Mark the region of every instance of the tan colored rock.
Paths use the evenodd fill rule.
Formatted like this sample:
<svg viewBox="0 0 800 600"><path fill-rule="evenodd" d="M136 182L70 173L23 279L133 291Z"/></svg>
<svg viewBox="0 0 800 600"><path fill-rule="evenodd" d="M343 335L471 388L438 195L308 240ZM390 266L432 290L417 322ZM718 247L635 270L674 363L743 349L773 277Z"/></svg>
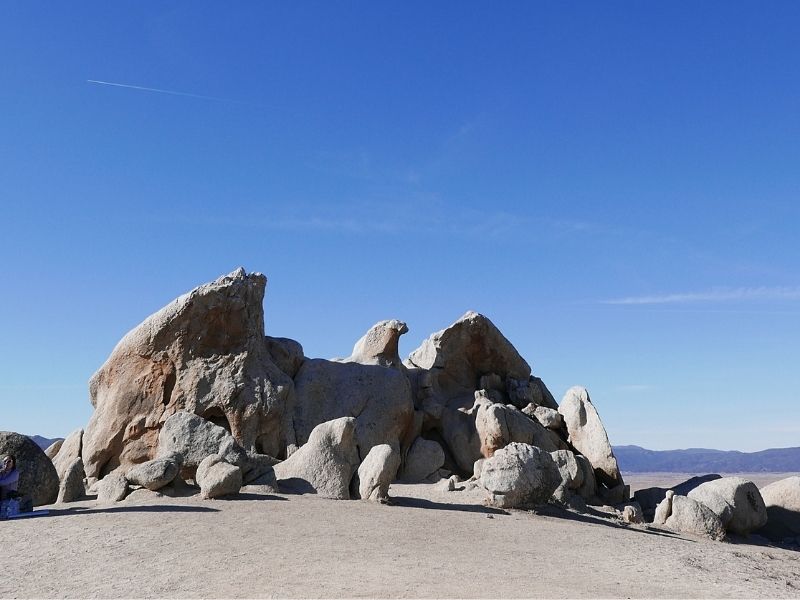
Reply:
<svg viewBox="0 0 800 600"><path fill-rule="evenodd" d="M608 487L613 487L622 483L622 478L605 429L586 389L576 386L567 391L559 406L558 411L563 417L569 436L568 442L590 461L595 470L597 478Z"/></svg>
<svg viewBox="0 0 800 600"><path fill-rule="evenodd" d="M764 501L756 485L752 482L739 477L724 477L700 485L689 492L688 497L705 505L717 515L726 530L741 535L746 535L764 526L767 522L768 516Z"/></svg>
<svg viewBox="0 0 800 600"><path fill-rule="evenodd" d="M445 464L445 454L440 444L433 440L428 440L419 436L411 446L406 457L405 463L400 474L400 479L405 482L414 483L421 482L427 479L437 472Z"/></svg>
<svg viewBox="0 0 800 600"><path fill-rule="evenodd" d="M114 503L125 499L129 491L129 486L127 481L123 474L117 470L105 476L97 485L97 501L101 503Z"/></svg>
<svg viewBox="0 0 800 600"><path fill-rule="evenodd" d="M403 368L402 361L399 356L398 347L400 336L408 331L408 327L404 322L397 320L386 320L378 323L371 327L365 335L356 342L351 355L346 361L369 365L376 365L387 367Z"/></svg>
<svg viewBox="0 0 800 600"><path fill-rule="evenodd" d="M226 429L196 415L181 410L166 419L159 432L157 446L157 458L174 459L178 457L184 476L193 478L195 469L207 456L220 454L228 463L244 468L247 462L247 455Z"/></svg>
<svg viewBox="0 0 800 600"><path fill-rule="evenodd" d="M85 476L82 459L76 456L70 464L63 468L63 471L60 477L59 492L57 500L58 503L66 503L78 500L85 496L84 480Z"/></svg>
<svg viewBox="0 0 800 600"><path fill-rule="evenodd" d="M665 520L665 526L672 530L710 538L717 541L725 539L725 530L718 516L706 506L686 496L675 495L672 499L670 516Z"/></svg>
<svg viewBox="0 0 800 600"><path fill-rule="evenodd" d="M637 503L633 502L624 506L622 512L622 518L624 522L634 524L640 524L644 523L644 515L641 506Z"/></svg>
<svg viewBox="0 0 800 600"><path fill-rule="evenodd" d="M226 462L222 456L212 455L203 459L197 468L196 481L200 488L202 498L208 499L224 497L239 493L242 486L242 473L239 467Z"/></svg>
<svg viewBox="0 0 800 600"><path fill-rule="evenodd" d="M655 525L664 525L671 514L672 510L672 503L675 493L673 490L667 490L664 499L659 503L657 505L655 509L653 523Z"/></svg>
<svg viewBox="0 0 800 600"><path fill-rule="evenodd" d="M490 504L503 508L528 507L547 502L561 483L560 471L549 453L527 444L511 443L505 447L496 451L493 456L484 462L481 471L481 485L488 491Z"/></svg>
<svg viewBox="0 0 800 600"><path fill-rule="evenodd" d="M59 451L64 442L64 439L58 439L45 449L45 455L52 460L56 455Z"/></svg>
<svg viewBox="0 0 800 600"><path fill-rule="evenodd" d="M289 491L301 493L315 493L327 498L342 499L350 499L349 484L360 461L355 439L357 423L354 417L343 417L319 425L312 430L307 443L302 446L286 460L274 466L274 471L280 487Z"/></svg>
<svg viewBox="0 0 800 600"><path fill-rule="evenodd" d="M382 444L373 447L357 470L359 497L364 500L381 501L387 501L390 484L395 478L401 462L399 451L386 444Z"/></svg>
<svg viewBox="0 0 800 600"><path fill-rule="evenodd" d="M83 429L75 430L63 440L59 450L52 459L53 464L59 477L59 490L58 499L59 503L71 502L80 499L85 493L84 483L85 473L83 463L81 459Z"/></svg>
<svg viewBox="0 0 800 600"><path fill-rule="evenodd" d="M123 337L106 362L90 380L90 397L95 410L84 432L82 456L88 477L100 477L121 465L126 467L154 458L160 427L169 416L179 411L194 413L229 428L235 440L246 449L277 456L292 442L288 408L291 404L293 384L290 378L271 361L264 335L263 300L266 278L258 273L248 274L239 269L178 298L151 316Z"/></svg>
<svg viewBox="0 0 800 600"><path fill-rule="evenodd" d="M401 370L379 366L337 362L320 359L307 359L297 374L295 381L296 399L293 416L293 428L298 445L306 444L314 428L323 423L344 417L355 418L355 441L359 457L364 458L373 446L383 444L404 449L413 441L407 437L414 424L414 405L410 383L405 373Z"/></svg>
<svg viewBox="0 0 800 600"><path fill-rule="evenodd" d="M594 470L591 464L587 458L581 455L574 455L576 461L581 468L582 476L582 481L577 491L579 496L588 502L594 502L597 494L597 488Z"/></svg>
<svg viewBox="0 0 800 600"><path fill-rule="evenodd" d="M529 381L530 367L511 344L488 318L471 310L446 329L433 334L416 350L409 357L407 365L431 371L436 394L449 398L473 394L482 374L494 373L504 379L512 378L518 380Z"/></svg>
<svg viewBox="0 0 800 600"><path fill-rule="evenodd" d="M151 460L133 467L126 472L126 479L132 484L139 485L152 491L156 491L171 483L179 474L181 464L178 457L166 457Z"/></svg>
<svg viewBox="0 0 800 600"><path fill-rule="evenodd" d="M265 343L269 357L274 364L283 372L293 379L305 360L304 352L301 344L294 340L287 338L280 338L265 336Z"/></svg>
<svg viewBox="0 0 800 600"><path fill-rule="evenodd" d="M509 442L516 442L534 445L547 452L557 451L560 447L554 442L550 432L539 423L511 405L493 403L479 390L476 394L475 406L476 416L475 425L481 444L480 452L482 456L487 458L492 456L496 450L506 446Z"/></svg>

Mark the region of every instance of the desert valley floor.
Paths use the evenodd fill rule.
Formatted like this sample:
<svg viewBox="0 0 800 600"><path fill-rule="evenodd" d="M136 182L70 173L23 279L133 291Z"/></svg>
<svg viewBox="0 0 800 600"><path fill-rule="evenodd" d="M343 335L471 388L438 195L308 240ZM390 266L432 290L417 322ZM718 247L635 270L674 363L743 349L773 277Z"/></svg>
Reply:
<svg viewBox="0 0 800 600"><path fill-rule="evenodd" d="M201 501L198 497L128 500L109 507L90 501L52 507L48 517L0 523L0 538L4 552L4 571L0 583L0 597L574 597L800 597L800 552L739 542L720 543L641 526L625 525L606 519L548 510L540 514L482 507L480 492L446 492L435 485L392 485L393 504L327 500L312 496L246 495L234 500ZM633 488L679 482L681 475L627 475ZM783 475L749 477L762 485Z"/></svg>

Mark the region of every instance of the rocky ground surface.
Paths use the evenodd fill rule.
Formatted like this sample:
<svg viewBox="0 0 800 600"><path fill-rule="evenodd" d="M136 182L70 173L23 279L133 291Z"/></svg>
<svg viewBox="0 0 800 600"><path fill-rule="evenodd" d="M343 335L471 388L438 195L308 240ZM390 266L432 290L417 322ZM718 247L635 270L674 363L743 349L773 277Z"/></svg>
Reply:
<svg viewBox="0 0 800 600"><path fill-rule="evenodd" d="M538 513L481 506L484 495L480 490L447 492L435 484L391 485L392 504L328 500L311 495L241 495L235 500L201 500L197 497L129 500L105 506L91 500L53 506L49 517L0 523L0 535L4 552L4 572L0 582L0 597L649 597L800 597L800 553L738 541L723 543L591 516L548 509ZM632 487L652 484L631 478ZM659 486L671 483L659 478Z"/></svg>

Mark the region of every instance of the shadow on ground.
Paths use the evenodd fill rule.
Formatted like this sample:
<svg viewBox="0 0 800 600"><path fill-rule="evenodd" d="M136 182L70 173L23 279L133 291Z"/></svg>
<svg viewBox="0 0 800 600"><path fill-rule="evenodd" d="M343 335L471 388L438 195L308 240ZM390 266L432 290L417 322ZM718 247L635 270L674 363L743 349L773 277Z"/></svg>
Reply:
<svg viewBox="0 0 800 600"><path fill-rule="evenodd" d="M115 513L144 512L150 513L157 512L170 512L201 513L220 512L216 508L196 506L189 506L162 504L155 504L153 505L111 506L101 508L87 507L74 507L62 509L49 509L49 516L76 516L90 514Z"/></svg>
<svg viewBox="0 0 800 600"><path fill-rule="evenodd" d="M430 500L411 497L395 496L391 496L389 505L402 507L467 512L497 515L506 515L511 514L506 511L500 509L474 504L453 504L435 502Z"/></svg>

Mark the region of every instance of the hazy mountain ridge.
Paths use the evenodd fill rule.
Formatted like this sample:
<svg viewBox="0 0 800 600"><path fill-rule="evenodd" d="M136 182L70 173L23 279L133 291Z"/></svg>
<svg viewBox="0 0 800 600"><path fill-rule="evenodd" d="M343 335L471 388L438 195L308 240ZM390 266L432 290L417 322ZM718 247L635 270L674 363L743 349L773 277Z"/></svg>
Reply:
<svg viewBox="0 0 800 600"><path fill-rule="evenodd" d="M45 450L56 441L64 438L51 438L53 439L43 437L38 435L27 436L42 449Z"/></svg>
<svg viewBox="0 0 800 600"><path fill-rule="evenodd" d="M800 447L769 449L751 453L698 448L658 451L650 450L637 446L614 446L613 450L622 471L639 472L731 473L742 472L800 472Z"/></svg>

